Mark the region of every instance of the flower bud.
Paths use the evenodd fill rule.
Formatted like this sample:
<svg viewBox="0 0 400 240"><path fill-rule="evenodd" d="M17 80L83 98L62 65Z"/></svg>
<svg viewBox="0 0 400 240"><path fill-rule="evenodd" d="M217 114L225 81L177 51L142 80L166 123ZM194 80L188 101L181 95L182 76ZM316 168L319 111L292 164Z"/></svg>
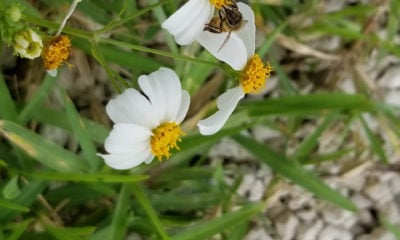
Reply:
<svg viewBox="0 0 400 240"><path fill-rule="evenodd" d="M39 57L41 54L43 45L41 37L34 31L31 29L27 29L15 35L13 40L14 50L17 55L23 58L33 59Z"/></svg>

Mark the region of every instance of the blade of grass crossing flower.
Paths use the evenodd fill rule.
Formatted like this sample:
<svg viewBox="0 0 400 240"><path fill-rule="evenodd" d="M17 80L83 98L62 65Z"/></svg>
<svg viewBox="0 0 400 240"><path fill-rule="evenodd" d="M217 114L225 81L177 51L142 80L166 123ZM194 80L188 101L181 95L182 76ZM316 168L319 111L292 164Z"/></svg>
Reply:
<svg viewBox="0 0 400 240"><path fill-rule="evenodd" d="M76 155L53 143L41 136L28 130L22 126L5 120L0 122L0 134L12 143L19 147L25 153L48 167L60 172L81 172L87 167L84 161Z"/></svg>
<svg viewBox="0 0 400 240"><path fill-rule="evenodd" d="M87 128L81 118L79 114L75 108L72 102L68 97L64 90L60 90L60 94L61 94L66 111L72 130L80 144L83 154L91 169L91 172L95 172L101 167L102 163L101 159L95 154L97 153L96 148L88 132Z"/></svg>
<svg viewBox="0 0 400 240"><path fill-rule="evenodd" d="M304 139L297 149L294 156L300 161L303 162L311 152L317 146L318 142L319 139L321 135L330 125L337 118L338 114L335 110L327 116L322 121L316 129Z"/></svg>
<svg viewBox="0 0 400 240"><path fill-rule="evenodd" d="M21 193L17 198L13 199L13 203L24 207L29 208L34 201L36 201L37 197L38 194L42 193L46 186L47 186L44 182L40 181L32 181L22 188ZM0 223L3 223L8 221L13 218L21 212L17 211L16 211L12 209L1 208L0 206Z"/></svg>
<svg viewBox="0 0 400 240"><path fill-rule="evenodd" d="M325 94L318 94L299 96L287 96L274 99L260 100L262 101L244 103L241 107L245 107L250 116L259 116L277 114L304 114L317 113L318 111L330 109L368 111L373 110L373 105L364 95L352 95L339 93Z"/></svg>
<svg viewBox="0 0 400 240"><path fill-rule="evenodd" d="M351 201L329 187L320 179L310 172L306 171L300 167L295 162L291 161L284 156L271 150L267 147L250 138L239 135L235 135L234 138L238 143L248 150L262 162L266 164L274 171L289 179L294 183L299 185L312 192L318 197L334 204L345 209L353 211L356 209L355 205Z"/></svg>
<svg viewBox="0 0 400 240"><path fill-rule="evenodd" d="M129 207L129 200L131 193L129 186L130 185L124 184L123 184L120 192L119 195L117 203L113 212L113 215L111 225L109 229L109 238L107 239L124 239L127 231L127 225L129 216L130 217L128 213Z"/></svg>
<svg viewBox="0 0 400 240"><path fill-rule="evenodd" d="M373 133L364 119L363 116L360 116L360 120L363 126L367 136L371 145L372 149L382 162L388 164L389 161L388 160L385 152L382 146L382 143L374 133Z"/></svg>
<svg viewBox="0 0 400 240"><path fill-rule="evenodd" d="M150 200L149 200L141 186L138 184L132 184L133 188L133 193L135 197L146 213L154 227L155 227L155 231L156 231L160 238L166 240L166 239L170 239L163 226L154 209L151 204Z"/></svg>
<svg viewBox="0 0 400 240"><path fill-rule="evenodd" d="M84 182L92 182L96 183L100 182L109 183L129 183L141 181L148 179L148 175L113 175L100 173L80 174L75 174L52 172L34 172L30 173L25 173L23 174L35 179L51 181L61 181Z"/></svg>
<svg viewBox="0 0 400 240"><path fill-rule="evenodd" d="M67 114L63 111L56 110L42 107L36 109L31 118L36 121L48 124L62 128L67 130L72 131L73 129L68 119ZM97 143L103 143L108 135L109 131L104 125L99 124L95 122L81 117L81 119L86 127L91 139Z"/></svg>
<svg viewBox="0 0 400 240"><path fill-rule="evenodd" d="M18 117L18 122L22 124L23 124L30 120L30 118L33 112L35 112L38 107L48 96L55 85L57 78L58 77L53 77L48 74L46 74L46 75L43 82L25 106L20 113Z"/></svg>
<svg viewBox="0 0 400 240"><path fill-rule="evenodd" d="M224 231L237 224L249 221L249 219L255 215L263 210L263 203L257 203L244 206L240 209L236 211L227 213L218 218L202 223L196 225L172 237L172 240L201 240L208 239L214 235L218 233L222 233Z"/></svg>
<svg viewBox="0 0 400 240"><path fill-rule="evenodd" d="M9 91L5 82L5 80L2 74L0 74L0 118L8 120L16 120L17 116L17 112L16 107Z"/></svg>

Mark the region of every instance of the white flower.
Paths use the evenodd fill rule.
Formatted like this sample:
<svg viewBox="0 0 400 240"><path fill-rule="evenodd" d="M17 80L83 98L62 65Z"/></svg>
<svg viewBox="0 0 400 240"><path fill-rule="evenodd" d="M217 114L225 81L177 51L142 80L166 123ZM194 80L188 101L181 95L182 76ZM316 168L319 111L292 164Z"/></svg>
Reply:
<svg viewBox="0 0 400 240"><path fill-rule="evenodd" d="M127 169L132 168L144 162L149 164L155 156L160 160L165 156L167 159L170 155L170 149L174 148L179 149L177 145L183 133L180 128L179 125L183 120L188 110L190 99L188 92L182 89L179 79L175 72L167 68L162 68L148 75L143 75L139 77L139 85L145 95L134 89L128 89L107 104L106 111L110 118L115 124L105 142L105 150L110 154L98 154L105 159L106 164L115 169Z"/></svg>
<svg viewBox="0 0 400 240"><path fill-rule="evenodd" d="M168 19L162 23L162 28L166 29L170 34L174 36L177 43L181 45L189 45L196 40L197 36L202 32L205 25L209 20L212 16L214 12L214 7L210 0L190 0L185 4L172 15Z"/></svg>
<svg viewBox="0 0 400 240"><path fill-rule="evenodd" d="M242 3L237 3L238 7L243 17L247 22L238 32L232 32L230 38L220 50L220 45L224 42L228 33L222 33L218 34L207 32L203 32L197 39L201 44L217 58L227 63L234 69L240 71L238 76L239 86L230 89L217 98L217 105L218 111L206 119L199 121L198 126L201 134L206 135L211 135L221 129L235 109L239 101L244 97L246 93L254 93L261 90L265 85L265 81L270 75L272 69L269 65L265 66L257 54L255 54L255 32L254 13L250 7Z"/></svg>
<svg viewBox="0 0 400 240"><path fill-rule="evenodd" d="M28 29L19 33L14 36L14 50L20 57L24 58L33 59L39 57L41 54L43 45L41 37L34 31L30 29Z"/></svg>
<svg viewBox="0 0 400 240"><path fill-rule="evenodd" d="M241 12L244 23L243 27L236 31L231 32L229 40L220 48L230 32L212 33L208 31L203 31L197 36L196 40L213 55L220 60L227 63L235 70L241 70L245 67L247 60L253 56L255 52L255 34L256 30L253 10L246 4L240 2L237 3L238 9Z"/></svg>

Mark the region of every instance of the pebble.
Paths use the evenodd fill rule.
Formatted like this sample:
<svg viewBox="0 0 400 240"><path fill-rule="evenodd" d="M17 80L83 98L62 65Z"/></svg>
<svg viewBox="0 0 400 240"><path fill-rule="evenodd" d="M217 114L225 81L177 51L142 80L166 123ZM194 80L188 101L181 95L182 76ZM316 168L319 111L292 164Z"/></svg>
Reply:
<svg viewBox="0 0 400 240"><path fill-rule="evenodd" d="M287 213L278 217L275 222L276 224L276 229L282 240L292 240L294 237L296 233L297 227L298 227L300 222L298 218L293 214L289 212L285 212Z"/></svg>
<svg viewBox="0 0 400 240"><path fill-rule="evenodd" d="M332 226L327 226L323 228L319 234L318 240L352 240L352 236L351 233L341 228L336 227Z"/></svg>

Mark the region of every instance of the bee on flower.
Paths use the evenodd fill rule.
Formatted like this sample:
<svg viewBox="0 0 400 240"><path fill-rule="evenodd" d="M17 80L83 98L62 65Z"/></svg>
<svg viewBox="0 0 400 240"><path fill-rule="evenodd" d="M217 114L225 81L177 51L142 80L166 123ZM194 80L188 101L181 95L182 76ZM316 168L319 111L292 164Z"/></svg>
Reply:
<svg viewBox="0 0 400 240"><path fill-rule="evenodd" d="M162 67L158 70L148 75L139 76L138 83L144 95L132 88L126 90L108 103L106 107L106 112L115 124L105 142L105 149L109 154L98 154L104 159L106 164L115 169L127 169L135 167L144 162L148 164L156 157L161 161L164 158L170 158L172 148L179 150L178 143L184 133L181 129L180 125L187 113L190 101L190 97L187 91L183 90L179 79L175 72L171 69Z"/></svg>
<svg viewBox="0 0 400 240"><path fill-rule="evenodd" d="M177 43L181 45L189 45L194 42L197 38L203 31L206 25L210 23L210 19L212 19L214 12L215 8L221 13L226 13L223 9L227 8L231 9L235 4L233 0L190 0L185 4L172 15L168 19L162 23L162 28L166 29L170 34L174 36ZM214 22L218 20L219 16L216 16ZM224 12L220 12L221 10Z"/></svg>
<svg viewBox="0 0 400 240"><path fill-rule="evenodd" d="M41 36L31 29L27 29L18 33L14 36L13 41L14 50L17 55L22 58L34 59L40 56L42 51L43 44Z"/></svg>
<svg viewBox="0 0 400 240"><path fill-rule="evenodd" d="M226 36L206 31L199 36L198 41L210 52L218 59L228 64L234 69L238 71L237 77L239 84L238 86L228 90L217 98L217 105L218 111L206 119L199 121L198 126L201 134L206 135L210 135L220 130L233 112L240 100L247 94L256 93L262 90L265 86L265 82L269 78L273 68L268 64L264 65L259 56L255 52L255 30L254 13L250 7L242 3L237 3L239 10L248 22L239 30L232 33L229 40L221 50L219 45L225 41Z"/></svg>

